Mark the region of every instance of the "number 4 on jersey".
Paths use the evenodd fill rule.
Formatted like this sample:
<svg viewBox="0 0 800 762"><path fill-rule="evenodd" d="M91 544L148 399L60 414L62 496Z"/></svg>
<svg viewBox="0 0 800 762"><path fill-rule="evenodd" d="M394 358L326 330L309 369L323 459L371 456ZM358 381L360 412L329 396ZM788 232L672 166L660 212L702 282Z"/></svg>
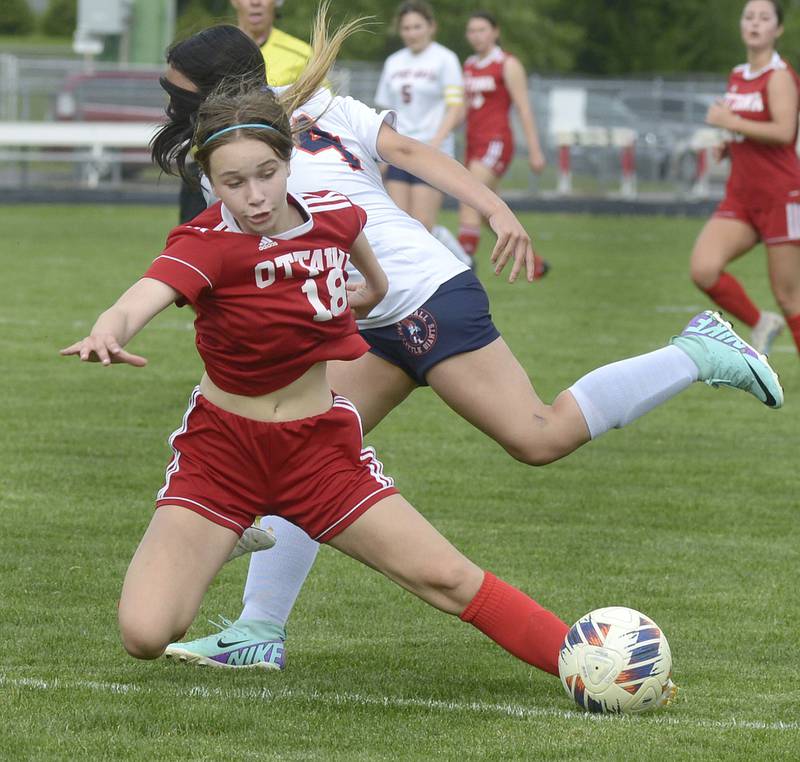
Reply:
<svg viewBox="0 0 800 762"><path fill-rule="evenodd" d="M297 144L299 149L311 154L316 154L325 150L332 149L339 153L342 159L355 171L362 170L361 159L345 148L339 137L316 126L312 127L297 134Z"/></svg>

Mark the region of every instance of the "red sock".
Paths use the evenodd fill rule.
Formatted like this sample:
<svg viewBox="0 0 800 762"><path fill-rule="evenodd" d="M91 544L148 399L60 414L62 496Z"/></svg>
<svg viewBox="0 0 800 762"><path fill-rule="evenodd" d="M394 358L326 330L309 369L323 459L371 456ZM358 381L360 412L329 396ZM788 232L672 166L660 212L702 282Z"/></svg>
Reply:
<svg viewBox="0 0 800 762"><path fill-rule="evenodd" d="M751 328L755 326L760 316L760 311L751 300L738 280L727 272L723 272L715 284L704 290L716 304Z"/></svg>
<svg viewBox="0 0 800 762"><path fill-rule="evenodd" d="M800 352L800 313L786 318L786 322L792 334L795 344Z"/></svg>
<svg viewBox="0 0 800 762"><path fill-rule="evenodd" d="M538 668L557 676L559 652L569 627L551 612L545 609L519 590L499 579L487 571L479 591L461 615L462 620L470 623L516 657Z"/></svg>
<svg viewBox="0 0 800 762"><path fill-rule="evenodd" d="M480 228L476 228L469 226L461 226L459 230L458 240L462 247L469 256L474 256L478 247L480 239Z"/></svg>

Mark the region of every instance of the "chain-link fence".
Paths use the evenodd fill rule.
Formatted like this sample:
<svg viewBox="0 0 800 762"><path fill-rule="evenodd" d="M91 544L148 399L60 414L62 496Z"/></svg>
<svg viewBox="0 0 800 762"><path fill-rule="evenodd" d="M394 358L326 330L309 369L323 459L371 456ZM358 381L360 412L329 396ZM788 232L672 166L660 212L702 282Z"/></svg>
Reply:
<svg viewBox="0 0 800 762"><path fill-rule="evenodd" d="M609 194L715 195L728 170L707 161L706 147L714 137L703 125L707 106L724 91L724 80L654 80L572 79L531 76L529 90L543 146L548 159L548 168L538 178L529 171L522 132L515 120L518 153L504 182L504 188L518 193ZM56 60L0 54L0 122L156 122L161 118L166 100L157 80L163 71L152 67L113 66L72 59ZM37 159L44 158L52 171L57 160L70 160L71 153L36 153L36 146L25 146L25 135L21 132L18 146L5 145L0 154L0 184L20 181L20 161L26 161L25 182L32 183L48 173L36 171ZM338 65L332 79L337 90L372 105L380 70L378 65L344 62ZM142 174L146 157L141 150L134 163L130 150L106 155L107 163L139 164L138 171L112 173L116 181Z"/></svg>

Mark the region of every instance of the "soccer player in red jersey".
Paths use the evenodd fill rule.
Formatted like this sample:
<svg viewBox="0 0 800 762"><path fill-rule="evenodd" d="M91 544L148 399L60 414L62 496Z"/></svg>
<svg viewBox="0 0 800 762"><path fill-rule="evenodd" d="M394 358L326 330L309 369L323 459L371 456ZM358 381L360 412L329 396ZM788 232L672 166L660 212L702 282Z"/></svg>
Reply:
<svg viewBox="0 0 800 762"><path fill-rule="evenodd" d="M393 130L391 111L378 114L359 102L320 91L294 114L299 118L316 120L308 135L299 134L288 188L298 192L325 186L356 200L369 214L364 232L389 278L389 293L359 326L372 351L353 361L329 363L328 376L334 389L348 397L361 415L365 432L372 429L419 386L428 385L457 413L503 446L515 458L532 465L552 462L611 429L624 426L699 380L745 388L770 407L780 407L783 394L771 368L710 313L697 315L674 345L593 370L547 405L538 397L530 380L492 325L485 293L460 285L463 279L475 284L474 275L454 261L421 226L392 205L380 181L378 162L383 159L406 169L468 203L474 199L481 210L501 208L490 215L502 251L514 240L522 244L527 275L532 279L533 263L527 235L498 197L453 159ZM230 667L284 668L285 625L319 546L302 531L280 517L267 516L266 526L274 527L279 542L271 552L253 554L242 616L221 632L192 641L170 644L164 655L193 663ZM216 75L259 71L264 83L263 59L249 38L234 28L221 26L197 34L170 50L167 76L186 96L207 95ZM154 158L166 171L188 151L189 122L172 116L152 145ZM247 552L258 548L263 529L249 527L237 549ZM513 245L516 271L523 267L522 251ZM206 51L224 51L224 57L214 60ZM505 261L502 254L495 265L501 272ZM219 36L226 44L212 43Z"/></svg>
<svg viewBox="0 0 800 762"><path fill-rule="evenodd" d="M513 157L514 146L510 120L510 109L512 105L517 109L525 133L530 167L537 175L545 167L545 158L539 142L535 118L528 97L526 73L520 62L498 46L499 30L497 22L491 14L484 12L475 12L469 18L466 29L467 40L475 52L464 63L464 78L467 108L466 121L466 146L465 163L472 174L494 191ZM474 256L479 244L481 225L481 215L474 209L462 204L460 208L459 242L467 253ZM538 259L537 275L541 277L546 270L542 259Z"/></svg>
<svg viewBox="0 0 800 762"><path fill-rule="evenodd" d="M747 62L732 69L724 100L714 104L708 109L707 122L728 132L727 141L717 149L717 158L727 154L731 160L731 171L724 198L697 238L691 258L691 276L696 285L725 310L752 328L752 345L767 354L773 341L784 325L784 318L774 313L760 310L753 302L739 281L725 269L730 263L750 250L761 240L765 244L771 289L800 350L800 162L795 150L797 135L799 78L791 67L775 50L775 43L783 31L783 14L780 5L772 0L750 0L744 7L740 22L741 33L747 52Z"/></svg>
<svg viewBox="0 0 800 762"><path fill-rule="evenodd" d="M369 345L359 336L351 308L362 318L384 297L388 283L362 231L367 215L344 195L334 192L286 193L294 136L288 115L321 84L346 34L346 27L321 45L323 60L313 59L299 80L280 98L259 83L231 92L225 82L199 107L194 136L195 157L221 201L169 234L166 247L144 275L100 316L88 336L61 351L84 360L145 366L147 360L123 348L152 318L172 304L190 304L195 312L196 345L206 368L180 426L169 439L173 454L156 501L157 509L127 571L119 605L119 623L124 647L135 658L156 659L189 628L210 583L245 529L260 514L276 512L318 540L378 570L431 605L473 624L515 656L554 675L567 625L528 597L464 557L400 496L371 449L362 447L361 422L353 403L331 391L326 375L327 361L363 357ZM351 259L365 280L357 287L345 287L347 259Z"/></svg>

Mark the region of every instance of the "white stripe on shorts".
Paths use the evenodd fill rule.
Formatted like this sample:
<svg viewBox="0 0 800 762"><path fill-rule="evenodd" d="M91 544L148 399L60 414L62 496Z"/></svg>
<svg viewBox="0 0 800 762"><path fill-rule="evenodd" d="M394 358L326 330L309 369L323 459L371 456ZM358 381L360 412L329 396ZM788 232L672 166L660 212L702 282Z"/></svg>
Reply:
<svg viewBox="0 0 800 762"><path fill-rule="evenodd" d="M174 446L174 441L177 436L187 431L188 425L188 417L196 405L197 398L200 396L200 388L198 384L194 389L191 395L189 405L183 416L181 425L169 437L168 442L173 452L173 457L166 469L165 483L161 489L157 492L157 499L161 499L164 495L169 486L171 475L179 470L180 454Z"/></svg>
<svg viewBox="0 0 800 762"><path fill-rule="evenodd" d="M176 501L176 504L179 508L181 502L192 504L198 507L204 511L217 517L225 521L244 532L246 528L231 518L212 509L196 501L186 497L170 496L166 496L160 499Z"/></svg>
<svg viewBox="0 0 800 762"><path fill-rule="evenodd" d="M789 240L793 240L800 239L800 204L796 203L788 203L786 206L787 232Z"/></svg>
<svg viewBox="0 0 800 762"><path fill-rule="evenodd" d="M376 450L372 447L364 447L360 458L362 462L366 464L369 469L372 476L377 482L386 486L393 486L394 482L392 478L384 475L383 470L383 464L377 457Z"/></svg>
<svg viewBox="0 0 800 762"><path fill-rule="evenodd" d="M313 538L315 541L320 542L322 537L331 531L355 511L365 502L381 492L389 488L390 487L381 487L369 495L364 498L346 513L330 526Z"/></svg>
<svg viewBox="0 0 800 762"><path fill-rule="evenodd" d="M482 163L491 168L494 166L502 154L504 143L500 140L491 140L485 153L481 160Z"/></svg>
<svg viewBox="0 0 800 762"><path fill-rule="evenodd" d="M335 394L333 400L332 407L350 410L355 416L358 422L361 438L363 442L363 427L360 415L357 409L351 401L345 397Z"/></svg>

